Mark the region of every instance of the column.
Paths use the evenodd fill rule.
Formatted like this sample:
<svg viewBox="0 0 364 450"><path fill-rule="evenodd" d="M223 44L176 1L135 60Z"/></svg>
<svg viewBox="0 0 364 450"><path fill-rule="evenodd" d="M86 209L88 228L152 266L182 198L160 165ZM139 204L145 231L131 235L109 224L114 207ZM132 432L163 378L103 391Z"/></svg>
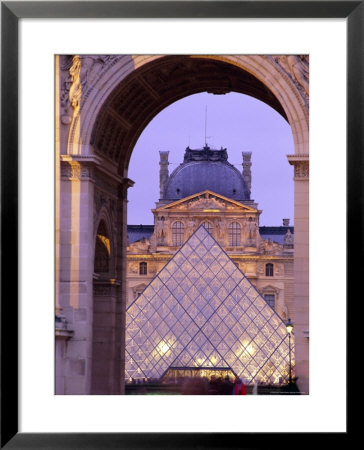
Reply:
<svg viewBox="0 0 364 450"><path fill-rule="evenodd" d="M242 152L243 160L242 167L243 165L243 171L242 173L245 180L247 184L249 191L250 194L251 192L251 187L252 181L251 168L252 164L251 161L251 157L252 153L250 152Z"/></svg>
<svg viewBox="0 0 364 450"><path fill-rule="evenodd" d="M164 199L164 191L165 185L168 179L169 175L168 165L169 165L168 159L169 151L160 151L160 164L159 162L160 168L160 199Z"/></svg>
<svg viewBox="0 0 364 450"><path fill-rule="evenodd" d="M58 305L67 324L67 331L73 335L67 341L63 351L63 388L59 394L88 394L90 390L90 374L92 322L92 314L93 310L92 299L93 249L93 204L94 192L93 169L94 160L83 158L75 158L64 155L61 158L61 174L59 204L60 241L59 250L58 295Z"/></svg>
<svg viewBox="0 0 364 450"><path fill-rule="evenodd" d="M288 311L294 324L295 356L295 373L298 378L297 383L301 392L307 394L309 393L309 344L308 340L309 320L309 158L307 154L297 154L295 155L288 155L288 160L290 164L294 166L294 272L294 312Z"/></svg>
<svg viewBox="0 0 364 450"><path fill-rule="evenodd" d="M120 324L120 353L121 357L120 364L120 375L119 379L120 385L120 393L125 395L125 338L126 320L127 285L126 281L127 273L127 258L126 254L127 242L127 190L134 185L133 181L127 178L125 178L122 185L119 186L120 209L119 207L117 219L118 230L122 231L118 233L117 258L117 273L120 274L121 282L119 290L119 295L121 311L119 318Z"/></svg>

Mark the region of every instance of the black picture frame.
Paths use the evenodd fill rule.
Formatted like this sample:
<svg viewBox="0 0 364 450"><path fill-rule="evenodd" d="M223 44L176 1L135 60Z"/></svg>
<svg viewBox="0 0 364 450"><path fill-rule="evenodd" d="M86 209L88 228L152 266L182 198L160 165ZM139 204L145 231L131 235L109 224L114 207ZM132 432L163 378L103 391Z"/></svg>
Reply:
<svg viewBox="0 0 364 450"><path fill-rule="evenodd" d="M261 18L347 18L347 24L347 186L347 312L350 295L359 292L359 282L363 264L357 261L353 254L362 253L363 215L363 185L362 181L364 137L364 1L239 1L115 1L71 2L53 1L1 2L1 311L1 448L12 449L104 449L108 448L133 449L149 448L153 449L260 448L264 443L272 448L278 440L280 448L284 443L277 434L268 433L106 433L18 433L18 426L18 307L18 181L18 56L19 52L18 33L18 23L21 18L49 19L54 18ZM347 414L347 433L337 433L335 440L336 444L347 443L351 431ZM298 437L295 433L295 441L307 445L313 437L310 433L304 433ZM317 445L327 444L327 434L315 433L313 442Z"/></svg>

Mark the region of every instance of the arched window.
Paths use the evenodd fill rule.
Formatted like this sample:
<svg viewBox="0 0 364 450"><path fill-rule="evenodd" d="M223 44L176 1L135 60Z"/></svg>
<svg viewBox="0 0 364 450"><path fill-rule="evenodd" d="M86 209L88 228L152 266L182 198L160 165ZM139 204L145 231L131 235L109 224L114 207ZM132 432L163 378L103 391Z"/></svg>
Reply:
<svg viewBox="0 0 364 450"><path fill-rule="evenodd" d="M174 222L172 226L172 240L173 246L178 246L183 244L184 236L184 226L182 222L176 221L178 222Z"/></svg>
<svg viewBox="0 0 364 450"><path fill-rule="evenodd" d="M234 222L229 225L229 245L232 246L238 246L240 245L241 233L241 228L239 223L235 222Z"/></svg>
<svg viewBox="0 0 364 450"><path fill-rule="evenodd" d="M139 275L147 275L147 263L145 262L141 262L139 265Z"/></svg>
<svg viewBox="0 0 364 450"><path fill-rule="evenodd" d="M203 222L202 224L206 230L207 231L211 234L212 232L213 227L211 223L207 221Z"/></svg>
<svg viewBox="0 0 364 450"><path fill-rule="evenodd" d="M265 267L265 274L266 276L270 276L272 277L274 275L273 264L271 263L267 263Z"/></svg>
<svg viewBox="0 0 364 450"><path fill-rule="evenodd" d="M105 273L109 272L109 268L110 252L111 252L110 245L110 240L108 236L105 224L103 221L101 221L98 228L96 238L95 250L94 271L96 273Z"/></svg>

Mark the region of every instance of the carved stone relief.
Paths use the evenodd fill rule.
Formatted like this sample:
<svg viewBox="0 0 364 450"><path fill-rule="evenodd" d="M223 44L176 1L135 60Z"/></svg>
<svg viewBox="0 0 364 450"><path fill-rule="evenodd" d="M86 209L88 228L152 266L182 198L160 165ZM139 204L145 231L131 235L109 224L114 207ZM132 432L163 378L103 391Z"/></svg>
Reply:
<svg viewBox="0 0 364 450"><path fill-rule="evenodd" d="M279 244L275 242L270 239L262 239L259 245L259 249L260 253L266 254L269 255L280 254L282 250L282 246Z"/></svg>
<svg viewBox="0 0 364 450"><path fill-rule="evenodd" d="M273 55L271 58L280 69L286 73L289 77L295 84L305 101L308 102L309 94L309 55Z"/></svg>
<svg viewBox="0 0 364 450"><path fill-rule="evenodd" d="M77 113L82 104L80 103L88 96L88 92L92 86L102 74L107 69L117 62L122 56L108 55L64 55L60 57L60 68L63 73L62 79L63 79L60 91L61 117L61 121L65 126L71 123L73 115Z"/></svg>
<svg viewBox="0 0 364 450"><path fill-rule="evenodd" d="M165 217L166 216L155 217L155 229L154 233L156 240L157 245L167 245L167 223L165 222L168 222Z"/></svg>
<svg viewBox="0 0 364 450"><path fill-rule="evenodd" d="M226 207L226 203L222 200L219 199L215 197L213 197L208 194L205 195L205 196L193 199L191 199L187 205L188 209L196 210L205 209L215 209L224 210Z"/></svg>
<svg viewBox="0 0 364 450"><path fill-rule="evenodd" d="M218 238L223 239L225 238L226 234L226 221L222 218L217 220L217 230Z"/></svg>
<svg viewBox="0 0 364 450"><path fill-rule="evenodd" d="M264 265L265 267L264 263L259 262L258 264L257 262L257 274L261 276L265 275L264 274Z"/></svg>
<svg viewBox="0 0 364 450"><path fill-rule="evenodd" d="M308 179L309 177L309 162L307 161L296 161L294 164L294 176L295 178Z"/></svg>
<svg viewBox="0 0 364 450"><path fill-rule="evenodd" d="M61 71L65 71L67 73L63 76L63 80L61 83L60 97L61 113L61 121L65 126L71 122L73 112L70 115L69 111L71 106L69 95L71 86L73 82L70 70L72 66L73 61L73 57L69 55L64 55L66 56L61 57L61 62L60 67Z"/></svg>
<svg viewBox="0 0 364 450"><path fill-rule="evenodd" d="M294 237L292 233L291 233L289 229L288 228L286 235L284 237L284 247L287 248L293 248L294 244Z"/></svg>
<svg viewBox="0 0 364 450"><path fill-rule="evenodd" d="M188 237L191 236L196 229L197 225L197 223L195 219L191 217L187 220L186 229L187 235Z"/></svg>
<svg viewBox="0 0 364 450"><path fill-rule="evenodd" d="M138 263L136 263L132 262L134 263L129 263L128 268L129 272L137 274L138 272Z"/></svg>
<svg viewBox="0 0 364 450"><path fill-rule="evenodd" d="M61 161L61 176L63 179L76 180L80 180L78 181L89 179L93 180L93 175L94 175L92 166L85 163L81 163L77 161Z"/></svg>
<svg viewBox="0 0 364 450"><path fill-rule="evenodd" d="M248 243L255 243L256 239L257 231L258 228L255 218L249 217L246 223L246 225L248 236Z"/></svg>

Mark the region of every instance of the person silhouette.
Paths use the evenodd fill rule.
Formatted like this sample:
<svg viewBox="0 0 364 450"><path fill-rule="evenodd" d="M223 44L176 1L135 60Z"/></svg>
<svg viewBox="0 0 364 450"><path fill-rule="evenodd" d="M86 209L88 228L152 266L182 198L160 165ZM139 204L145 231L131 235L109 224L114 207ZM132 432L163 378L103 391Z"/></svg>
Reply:
<svg viewBox="0 0 364 450"><path fill-rule="evenodd" d="M240 377L236 377L233 388L232 394L235 395L245 395L247 394L245 385Z"/></svg>

